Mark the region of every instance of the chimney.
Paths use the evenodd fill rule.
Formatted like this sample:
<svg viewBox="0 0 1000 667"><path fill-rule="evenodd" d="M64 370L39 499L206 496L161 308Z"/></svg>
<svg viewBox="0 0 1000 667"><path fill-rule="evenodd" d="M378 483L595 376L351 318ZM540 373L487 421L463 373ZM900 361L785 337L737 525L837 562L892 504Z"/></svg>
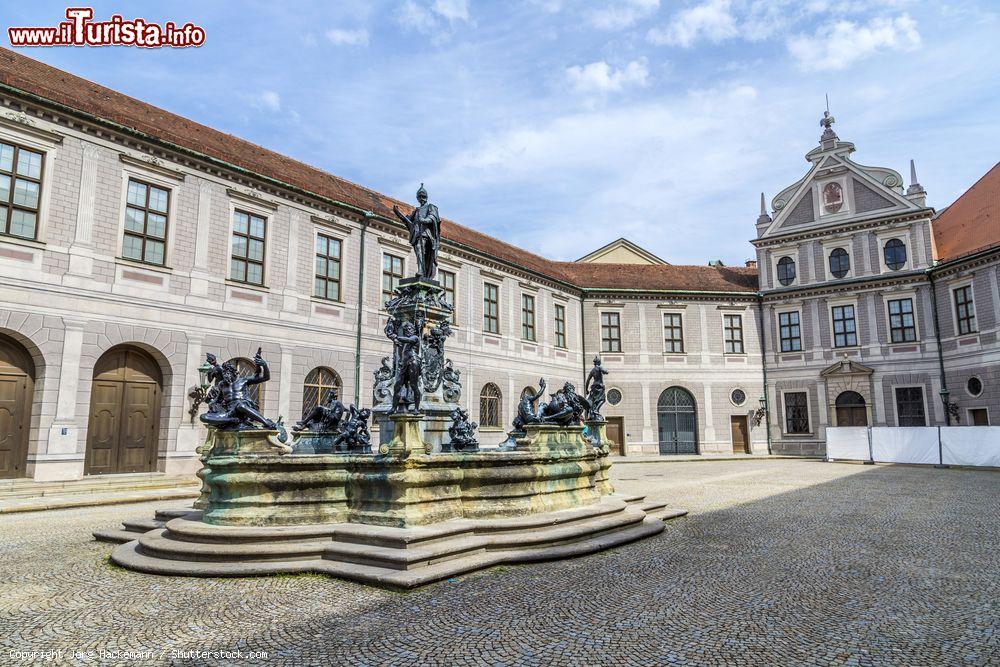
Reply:
<svg viewBox="0 0 1000 667"><path fill-rule="evenodd" d="M748 268L757 268L757 260L753 259L749 259L745 261L745 266Z"/></svg>

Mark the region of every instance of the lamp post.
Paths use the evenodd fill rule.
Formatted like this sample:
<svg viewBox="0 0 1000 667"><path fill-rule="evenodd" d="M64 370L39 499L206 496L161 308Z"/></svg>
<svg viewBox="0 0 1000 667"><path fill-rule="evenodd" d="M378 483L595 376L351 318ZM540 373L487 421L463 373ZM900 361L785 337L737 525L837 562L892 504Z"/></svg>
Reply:
<svg viewBox="0 0 1000 667"><path fill-rule="evenodd" d="M206 361L198 367L199 379L199 385L191 390L188 395L192 400L192 404L189 410L190 421L193 423L195 417L201 404L204 403L207 397L207 391L210 385L209 374L213 367Z"/></svg>
<svg viewBox="0 0 1000 667"><path fill-rule="evenodd" d="M945 410L945 414L946 426L951 426L951 408L949 399L950 397L950 391L946 388L942 388L939 393L941 397Z"/></svg>
<svg viewBox="0 0 1000 667"><path fill-rule="evenodd" d="M767 400L766 395L761 395L758 400L760 407L752 413L753 425L755 427L759 426L767 410Z"/></svg>

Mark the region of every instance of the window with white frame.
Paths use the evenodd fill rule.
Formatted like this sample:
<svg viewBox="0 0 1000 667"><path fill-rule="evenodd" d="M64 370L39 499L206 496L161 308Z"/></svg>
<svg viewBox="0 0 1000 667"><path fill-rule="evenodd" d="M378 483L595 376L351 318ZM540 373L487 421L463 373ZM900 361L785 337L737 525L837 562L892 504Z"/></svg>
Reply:
<svg viewBox="0 0 1000 667"><path fill-rule="evenodd" d="M850 270L850 257L847 251L843 248L836 248L829 254L829 267L831 275L836 278L842 278L846 276Z"/></svg>
<svg viewBox="0 0 1000 667"><path fill-rule="evenodd" d="M535 326L535 299L533 295L526 294L522 294L522 339L528 341L536 341Z"/></svg>
<svg viewBox="0 0 1000 667"><path fill-rule="evenodd" d="M784 393L784 404L785 432L789 434L807 434L810 432L809 421L808 400L807 393L803 391L801 392L788 392Z"/></svg>
<svg viewBox="0 0 1000 667"><path fill-rule="evenodd" d="M566 315L565 306L559 304L555 304L555 341L556 347L563 348L567 348L566 329Z"/></svg>
<svg viewBox="0 0 1000 667"><path fill-rule="evenodd" d="M234 213L234 222L232 238L232 249L230 279L240 282L256 285L264 285L264 271L266 232L266 218L258 215L237 209Z"/></svg>
<svg viewBox="0 0 1000 667"><path fill-rule="evenodd" d="M916 342L916 332L913 301L912 297L888 300L890 339L892 343Z"/></svg>
<svg viewBox="0 0 1000 667"><path fill-rule="evenodd" d="M127 259L161 266L165 264L168 213L170 201L170 193L167 189L133 178L129 178L126 197L125 226L122 245L122 256Z"/></svg>
<svg viewBox="0 0 1000 667"><path fill-rule="evenodd" d="M854 305L849 304L833 306L831 310L833 329L835 347L852 347L857 345L857 339L855 309Z"/></svg>
<svg viewBox="0 0 1000 667"><path fill-rule="evenodd" d="M885 266L891 270L899 270L905 267L907 259L907 250L903 241L897 238L887 240L883 247L883 255Z"/></svg>
<svg viewBox="0 0 1000 667"><path fill-rule="evenodd" d="M31 240L35 240L37 236L43 169L43 154L18 145L4 142L0 144L0 234Z"/></svg>
<svg viewBox="0 0 1000 667"><path fill-rule="evenodd" d="M971 284L954 289L953 294L955 307L957 331L959 335L966 335L977 331L975 310L973 298L973 293Z"/></svg>
<svg viewBox="0 0 1000 667"><path fill-rule="evenodd" d="M743 334L742 315L736 314L726 314L724 317L724 340L725 352L728 354L743 354L745 349L744 346Z"/></svg>
<svg viewBox="0 0 1000 667"><path fill-rule="evenodd" d="M601 315L601 330L602 352L622 352L621 339L620 314L616 312L603 312Z"/></svg>
<svg viewBox="0 0 1000 667"><path fill-rule="evenodd" d="M926 420L923 391L923 387L895 387L895 393L898 427L926 426Z"/></svg>
<svg viewBox="0 0 1000 667"><path fill-rule="evenodd" d="M664 338L665 352L672 353L684 353L682 315L679 313L663 313Z"/></svg>
<svg viewBox="0 0 1000 667"><path fill-rule="evenodd" d="M316 237L314 288L314 296L324 299L339 301L341 297L341 258L342 240L320 233Z"/></svg>
<svg viewBox="0 0 1000 667"><path fill-rule="evenodd" d="M799 311L790 311L779 313L779 331L780 347L782 352L794 352L802 350L802 345L800 321Z"/></svg>
<svg viewBox="0 0 1000 667"><path fill-rule="evenodd" d="M784 286L788 286L794 282L796 277L796 272L795 261L790 257L785 256L780 258L777 263L777 279L780 284Z"/></svg>

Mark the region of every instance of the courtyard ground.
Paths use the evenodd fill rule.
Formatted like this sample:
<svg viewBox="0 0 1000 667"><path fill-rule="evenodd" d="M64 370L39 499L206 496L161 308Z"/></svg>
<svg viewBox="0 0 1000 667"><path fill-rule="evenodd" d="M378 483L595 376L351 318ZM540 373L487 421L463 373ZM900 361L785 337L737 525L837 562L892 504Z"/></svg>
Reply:
<svg viewBox="0 0 1000 667"><path fill-rule="evenodd" d="M0 664L332 664L645 665L661 664L812 665L1000 665L1000 472L783 460L632 463L611 470L616 487L690 509L690 516L670 522L662 535L597 555L574 560L488 570L407 593L390 592L317 576L246 579L173 579L133 573L107 564L111 545L93 541L89 532L128 519L149 519L156 508L181 505L179 501L0 515ZM242 658L212 655L211 651L242 651ZM254 660L253 652L267 652L267 659Z"/></svg>

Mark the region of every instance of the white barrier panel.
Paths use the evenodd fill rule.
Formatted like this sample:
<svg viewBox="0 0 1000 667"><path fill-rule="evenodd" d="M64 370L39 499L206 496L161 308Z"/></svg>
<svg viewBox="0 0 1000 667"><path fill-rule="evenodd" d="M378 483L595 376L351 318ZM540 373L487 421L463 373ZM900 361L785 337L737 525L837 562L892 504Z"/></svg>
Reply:
<svg viewBox="0 0 1000 667"><path fill-rule="evenodd" d="M930 464L936 464L940 463L939 450L938 427L872 427L872 446L875 461L884 462Z"/></svg>
<svg viewBox="0 0 1000 667"><path fill-rule="evenodd" d="M868 440L868 427L828 427L826 431L827 437L827 457L831 459L861 460L870 461L870 454Z"/></svg>
<svg viewBox="0 0 1000 667"><path fill-rule="evenodd" d="M977 466L987 466L1000 467L1000 426L969 426L965 427L941 427L941 438L944 463L950 465Z"/></svg>

